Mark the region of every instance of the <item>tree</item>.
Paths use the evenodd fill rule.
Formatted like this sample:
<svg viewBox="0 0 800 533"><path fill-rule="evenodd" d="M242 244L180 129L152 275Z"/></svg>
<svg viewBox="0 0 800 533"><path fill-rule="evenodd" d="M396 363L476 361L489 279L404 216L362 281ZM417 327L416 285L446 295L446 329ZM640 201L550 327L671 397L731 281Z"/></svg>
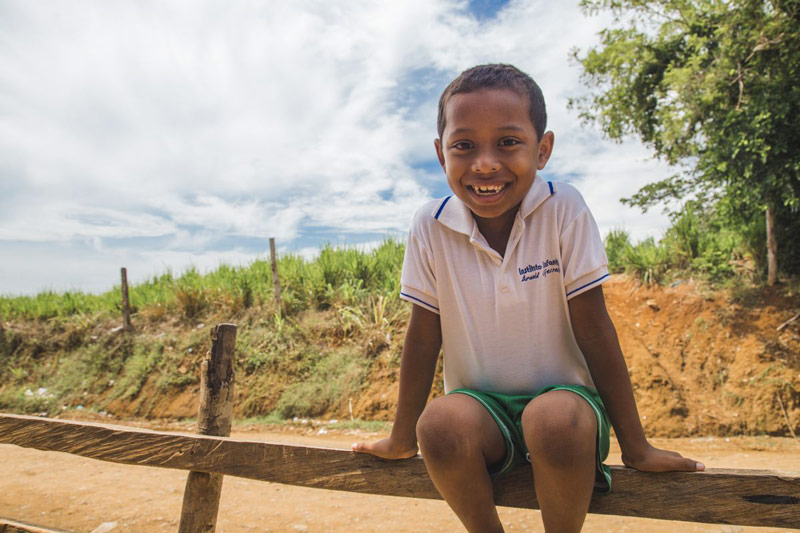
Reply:
<svg viewBox="0 0 800 533"><path fill-rule="evenodd" d="M583 67L582 81L591 89L587 97L572 100L570 105L580 109L583 120L599 124L607 137L619 141L630 134L637 136L659 156L682 170L668 179L649 184L624 202L646 209L654 204L692 194L705 199L724 199L730 211L743 219L759 211L765 212L768 283L773 284L777 277L776 211L795 215L800 207L800 0L582 0L581 5L588 14L608 10L614 15L614 27L601 31L601 45L582 56L575 50L574 57Z"/></svg>

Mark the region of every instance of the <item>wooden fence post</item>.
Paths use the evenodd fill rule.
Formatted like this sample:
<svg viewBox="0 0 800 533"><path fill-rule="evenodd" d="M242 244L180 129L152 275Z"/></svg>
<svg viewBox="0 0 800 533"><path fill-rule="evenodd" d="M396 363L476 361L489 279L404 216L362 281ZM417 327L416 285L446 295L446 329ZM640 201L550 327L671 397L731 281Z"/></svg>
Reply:
<svg viewBox="0 0 800 533"><path fill-rule="evenodd" d="M212 329L211 334L212 347L201 368L201 398L198 413L198 434L226 437L230 434L232 423L235 343L237 329L235 324L220 324ZM215 532L223 475L191 471L188 476L184 494L179 533Z"/></svg>
<svg viewBox="0 0 800 533"><path fill-rule="evenodd" d="M273 279L276 308L280 314L281 306L281 288L278 276L276 252L275 245L275 241L274 237L269 239L270 246L271 262Z"/></svg>
<svg viewBox="0 0 800 533"><path fill-rule="evenodd" d="M127 272L125 267L121 267L121 283L122 303L123 325L124 332L130 333L134 330L131 322L127 276Z"/></svg>

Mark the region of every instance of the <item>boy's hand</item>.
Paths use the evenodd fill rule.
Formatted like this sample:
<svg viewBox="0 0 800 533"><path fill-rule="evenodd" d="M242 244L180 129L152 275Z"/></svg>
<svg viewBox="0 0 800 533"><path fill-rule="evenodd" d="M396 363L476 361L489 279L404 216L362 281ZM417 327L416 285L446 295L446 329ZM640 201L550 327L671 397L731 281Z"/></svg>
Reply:
<svg viewBox="0 0 800 533"><path fill-rule="evenodd" d="M353 452L370 454L381 458L393 460L406 459L416 456L418 449L417 444L410 448L406 446L398 447L389 437L375 442L367 443L355 443L351 446Z"/></svg>
<svg viewBox="0 0 800 533"><path fill-rule="evenodd" d="M647 444L642 453L639 453L634 456L623 454L621 459L626 466L642 471L653 472L682 471L703 471L705 468L704 464L682 456L676 452L659 449Z"/></svg>

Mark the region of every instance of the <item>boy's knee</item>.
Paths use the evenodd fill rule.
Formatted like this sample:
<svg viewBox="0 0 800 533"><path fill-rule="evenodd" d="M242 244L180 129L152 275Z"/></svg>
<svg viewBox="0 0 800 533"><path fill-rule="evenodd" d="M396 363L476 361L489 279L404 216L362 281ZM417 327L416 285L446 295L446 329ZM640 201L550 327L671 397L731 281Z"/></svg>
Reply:
<svg viewBox="0 0 800 533"><path fill-rule="evenodd" d="M479 429L474 427L469 415L458 409L454 402L443 401L445 398L439 398L432 401L425 409L419 419L416 428L417 437L423 458L438 460L454 458L481 452L476 444Z"/></svg>
<svg viewBox="0 0 800 533"><path fill-rule="evenodd" d="M529 403L522 415L522 423L525 441L533 461L543 461L554 466L565 467L573 464L590 454L594 457L596 450L597 427L596 416L590 405L576 394L568 391L551 391L536 398Z"/></svg>

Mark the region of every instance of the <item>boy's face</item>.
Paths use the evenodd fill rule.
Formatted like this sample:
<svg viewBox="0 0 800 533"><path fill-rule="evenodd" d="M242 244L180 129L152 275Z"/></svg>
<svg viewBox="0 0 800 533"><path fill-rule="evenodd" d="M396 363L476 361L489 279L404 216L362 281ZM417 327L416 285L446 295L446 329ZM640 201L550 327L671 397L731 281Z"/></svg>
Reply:
<svg viewBox="0 0 800 533"><path fill-rule="evenodd" d="M509 213L514 214L533 182L537 171L544 168L550 156L554 141L552 132L546 132L539 141L530 118L527 100L510 89L483 89L475 92L457 94L450 98L445 107L446 126L441 139L435 140L437 154L452 191L476 216L483 218L495 218Z"/></svg>

